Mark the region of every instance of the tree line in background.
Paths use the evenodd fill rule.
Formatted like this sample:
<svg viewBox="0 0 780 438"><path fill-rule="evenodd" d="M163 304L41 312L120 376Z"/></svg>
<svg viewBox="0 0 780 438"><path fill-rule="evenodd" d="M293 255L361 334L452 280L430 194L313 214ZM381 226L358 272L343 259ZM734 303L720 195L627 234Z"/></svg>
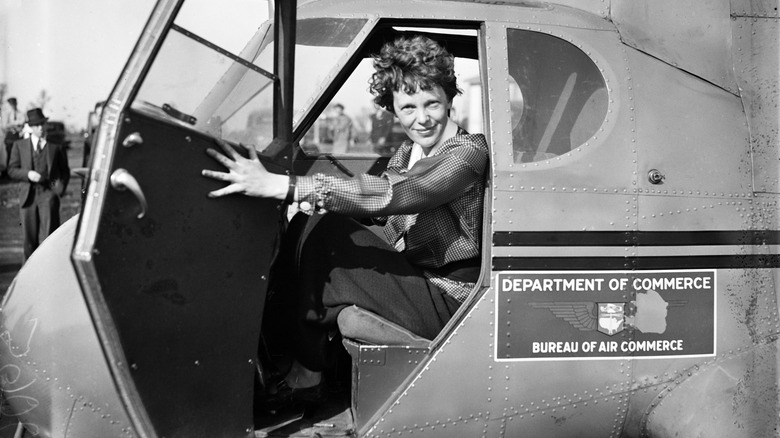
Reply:
<svg viewBox="0 0 780 438"><path fill-rule="evenodd" d="M9 89L6 83L0 83L0 116L4 116L5 112L10 108L7 105L7 99L11 97L15 97L19 100L18 109L25 114L27 110L35 108L41 108L46 116L50 116L51 112L46 110L53 97L44 89L41 90L33 101L28 102L26 106L22 106L20 98L8 92ZM79 130L73 126L66 126L65 127L68 133L74 133ZM80 130L83 132L85 127ZM0 133L0 138L2 137L2 133Z"/></svg>
<svg viewBox="0 0 780 438"><path fill-rule="evenodd" d="M51 97L48 92L43 88L39 93L35 100L27 105L27 109L38 108L43 109L45 114L45 109L47 104L51 101ZM6 95L11 96L8 92L8 86L4 83L0 83L0 102L6 102Z"/></svg>

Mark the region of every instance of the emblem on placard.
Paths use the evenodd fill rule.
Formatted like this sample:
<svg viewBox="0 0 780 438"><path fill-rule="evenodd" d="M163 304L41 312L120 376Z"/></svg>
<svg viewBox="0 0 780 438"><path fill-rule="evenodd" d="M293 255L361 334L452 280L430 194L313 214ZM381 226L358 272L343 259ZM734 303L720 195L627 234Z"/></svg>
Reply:
<svg viewBox="0 0 780 438"><path fill-rule="evenodd" d="M598 321L597 330L610 336L614 335L624 330L625 314L625 303L597 303L598 311Z"/></svg>

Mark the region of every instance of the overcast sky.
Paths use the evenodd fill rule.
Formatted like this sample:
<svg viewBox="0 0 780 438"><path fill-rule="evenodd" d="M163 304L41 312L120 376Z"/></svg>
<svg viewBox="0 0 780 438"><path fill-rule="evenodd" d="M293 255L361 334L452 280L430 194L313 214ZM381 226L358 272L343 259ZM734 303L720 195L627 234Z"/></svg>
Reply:
<svg viewBox="0 0 780 438"><path fill-rule="evenodd" d="M87 115L97 101L105 100L113 87L155 3L150 0L0 0L0 82L7 85L6 99L13 96L18 98L20 110L26 110L38 102L41 91L45 90L51 98L45 108L46 115L53 119L62 120L76 128L82 128L86 125ZM9 107L3 100L3 112Z"/></svg>
<svg viewBox="0 0 780 438"><path fill-rule="evenodd" d="M0 0L0 84L6 84L7 91L2 103L4 111L8 109L6 99L12 96L17 98L21 110L25 111L39 105L44 89L49 98L44 108L45 114L52 119L65 121L69 126L78 129L85 127L89 112L94 108L96 102L106 100L117 80L157 0ZM240 50L262 21L268 18L268 3L264 0L231 0L229 5L223 1L211 0L187 0L176 22L230 50ZM216 22L232 23L228 26L215 27Z"/></svg>

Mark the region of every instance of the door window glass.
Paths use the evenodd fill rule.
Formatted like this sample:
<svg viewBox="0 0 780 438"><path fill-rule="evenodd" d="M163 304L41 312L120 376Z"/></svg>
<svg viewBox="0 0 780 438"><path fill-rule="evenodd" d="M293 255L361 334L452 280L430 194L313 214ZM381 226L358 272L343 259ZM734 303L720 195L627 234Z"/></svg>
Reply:
<svg viewBox="0 0 780 438"><path fill-rule="evenodd" d="M244 27L226 32L213 28L213 22L202 19L204 10L214 7L209 2L199 1L193 6L182 10L162 45L160 51L142 84L132 104L132 108L234 143L252 145L261 153L273 140L273 105L275 77L273 73L273 27L270 21L248 32ZM317 19L299 19L296 37L296 81L294 111L301 112L307 100L311 100L328 80L328 76L311 72L327 72L334 69L339 59L366 23L366 19Z"/></svg>
<svg viewBox="0 0 780 438"><path fill-rule="evenodd" d="M510 28L507 32L508 46L509 79L513 150L514 162L530 162L544 160L564 154L583 144L596 133L606 116L608 100L605 82L597 67L589 57L575 46L559 38L547 34Z"/></svg>
<svg viewBox="0 0 780 438"><path fill-rule="evenodd" d="M142 111L229 141L255 145L260 150L264 149L272 138L273 77L270 73L236 57L229 56L204 42L193 38L180 28L175 28L169 34L163 44L132 105L134 109Z"/></svg>
<svg viewBox="0 0 780 438"><path fill-rule="evenodd" d="M272 4L265 0L231 0L227 1L199 0L186 0L182 6L174 21L179 26L220 47L228 52L237 54L247 47L247 43L257 32L259 23L265 22L272 14ZM271 66L264 67L271 72Z"/></svg>

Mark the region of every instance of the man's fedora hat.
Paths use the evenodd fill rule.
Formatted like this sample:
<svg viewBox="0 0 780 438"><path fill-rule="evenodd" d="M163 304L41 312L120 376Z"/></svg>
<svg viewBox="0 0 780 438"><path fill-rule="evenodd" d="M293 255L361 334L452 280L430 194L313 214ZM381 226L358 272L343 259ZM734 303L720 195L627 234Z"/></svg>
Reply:
<svg viewBox="0 0 780 438"><path fill-rule="evenodd" d="M31 110L27 111L27 121L28 125L32 126L41 125L49 119L43 116L42 109L36 108Z"/></svg>

